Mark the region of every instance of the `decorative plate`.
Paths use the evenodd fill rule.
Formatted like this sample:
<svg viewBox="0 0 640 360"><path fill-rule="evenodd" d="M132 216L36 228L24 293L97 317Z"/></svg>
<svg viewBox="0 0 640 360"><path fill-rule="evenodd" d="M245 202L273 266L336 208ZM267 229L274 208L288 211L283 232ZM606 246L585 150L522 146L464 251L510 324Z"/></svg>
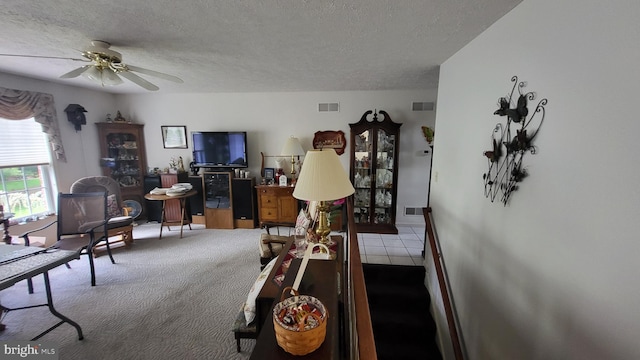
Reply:
<svg viewBox="0 0 640 360"><path fill-rule="evenodd" d="M194 187L189 183L176 183L171 186L171 189L181 189L190 190Z"/></svg>
<svg viewBox="0 0 640 360"><path fill-rule="evenodd" d="M155 195L162 195L166 194L166 192L171 188L159 188L157 187L150 191L150 194Z"/></svg>
<svg viewBox="0 0 640 360"><path fill-rule="evenodd" d="M136 218L140 215L142 211L142 207L140 203L134 200L124 200L123 203L124 206L131 209L129 214L132 218Z"/></svg>
<svg viewBox="0 0 640 360"><path fill-rule="evenodd" d="M167 196L179 196L185 194L188 190L183 188L179 188L173 189L173 188L169 190L166 193Z"/></svg>

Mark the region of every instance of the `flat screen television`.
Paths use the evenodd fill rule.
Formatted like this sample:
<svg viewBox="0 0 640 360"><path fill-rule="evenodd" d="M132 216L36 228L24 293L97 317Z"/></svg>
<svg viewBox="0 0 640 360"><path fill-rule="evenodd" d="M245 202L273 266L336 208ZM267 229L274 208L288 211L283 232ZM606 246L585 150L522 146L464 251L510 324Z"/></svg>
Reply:
<svg viewBox="0 0 640 360"><path fill-rule="evenodd" d="M223 168L248 168L246 144L247 146L247 136L246 132L211 132L192 132L193 156L193 166L198 167Z"/></svg>

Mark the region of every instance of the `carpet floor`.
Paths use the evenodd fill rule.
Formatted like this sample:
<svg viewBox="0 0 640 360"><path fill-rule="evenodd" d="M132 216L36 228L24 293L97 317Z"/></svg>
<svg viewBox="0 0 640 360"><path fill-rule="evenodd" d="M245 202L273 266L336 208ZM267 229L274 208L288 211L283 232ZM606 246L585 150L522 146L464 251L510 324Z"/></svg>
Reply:
<svg viewBox="0 0 640 360"><path fill-rule="evenodd" d="M441 355L436 343L436 325L429 311L430 303L430 296L424 284L425 270L423 266L412 266L363 264L364 273L367 290L377 354L379 360L424 359L433 360L442 359Z"/></svg>
<svg viewBox="0 0 640 360"><path fill-rule="evenodd" d="M253 282L259 273L257 242L262 229L208 230L198 226L186 231L182 240L175 227L158 240L159 224L142 224L134 228L135 242L131 248L114 250L115 264L111 264L106 255L96 258L97 287L90 287L87 257L71 262L71 270L61 266L49 271L55 308L81 325L86 339L79 341L74 327L64 324L40 339L56 347L60 360L113 359L161 360L166 359L248 359L256 340L242 339L242 353L237 353L231 326ZM435 327L429 313L429 296L423 284L424 268L420 266L364 265L379 359L441 359L435 343ZM57 321L45 307L9 312L1 319L8 328L0 334L0 342L11 340L28 340ZM0 303L10 308L43 303L45 296L41 276L34 278L35 294L28 294L24 281L0 292Z"/></svg>
<svg viewBox="0 0 640 360"><path fill-rule="evenodd" d="M75 328L65 323L39 340L55 346L60 360L111 360L134 359L138 360L209 359L240 360L249 359L255 340L243 340L242 353L237 353L235 342L231 327L250 288L260 271L257 244L261 229L209 230L201 226L192 226L194 230L185 230L183 238L179 238L179 228L173 226L171 231L164 230L162 239L158 240L159 224L140 224L134 228L135 241L130 249L114 250L115 265L104 255L95 259L97 287L90 286L87 256L71 262L71 270L62 265L49 271L55 308L81 325L85 340L79 341ZM57 321L45 306L28 310L10 311L1 321L8 327L0 335L0 342L12 340L28 340ZM42 277L34 277L35 294L28 294L25 280L0 292L0 304L12 308L42 303L46 300Z"/></svg>

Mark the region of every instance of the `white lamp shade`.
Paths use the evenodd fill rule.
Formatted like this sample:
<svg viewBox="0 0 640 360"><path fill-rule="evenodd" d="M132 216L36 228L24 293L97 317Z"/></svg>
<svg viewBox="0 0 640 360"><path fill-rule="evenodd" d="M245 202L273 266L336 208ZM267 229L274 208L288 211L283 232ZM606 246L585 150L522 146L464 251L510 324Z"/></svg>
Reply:
<svg viewBox="0 0 640 360"><path fill-rule="evenodd" d="M297 156L304 155L305 153L297 137L290 136L292 137L288 138L281 152L281 155L292 156Z"/></svg>
<svg viewBox="0 0 640 360"><path fill-rule="evenodd" d="M340 199L353 194L355 190L346 173L334 149L329 148L321 150L311 150L306 153L304 162L293 193L294 198L310 201L327 201Z"/></svg>

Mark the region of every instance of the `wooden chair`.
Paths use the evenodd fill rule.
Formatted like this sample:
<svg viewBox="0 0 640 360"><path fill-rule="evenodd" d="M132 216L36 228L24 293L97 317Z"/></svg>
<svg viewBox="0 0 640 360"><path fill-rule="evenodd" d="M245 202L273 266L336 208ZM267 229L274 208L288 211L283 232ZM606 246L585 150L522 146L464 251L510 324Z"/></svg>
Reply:
<svg viewBox="0 0 640 360"><path fill-rule="evenodd" d="M108 238L118 238L111 241L111 244L122 242L127 248L134 241L132 232L133 228L133 219L128 213L127 208L123 206L123 200L121 196L119 183L115 180L106 176L92 176L82 178L74 182L71 186L70 193L107 192L107 208L109 219L107 226L108 234ZM106 244L102 243L97 246L93 250L94 256L98 255L97 250L103 250Z"/></svg>

